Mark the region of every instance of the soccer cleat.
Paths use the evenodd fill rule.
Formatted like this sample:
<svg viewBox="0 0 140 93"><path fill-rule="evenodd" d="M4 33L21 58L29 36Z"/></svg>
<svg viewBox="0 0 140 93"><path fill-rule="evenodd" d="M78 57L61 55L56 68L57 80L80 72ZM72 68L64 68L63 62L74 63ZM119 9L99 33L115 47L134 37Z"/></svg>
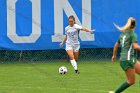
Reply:
<svg viewBox="0 0 140 93"><path fill-rule="evenodd" d="M75 73L77 74L81 73L77 70L75 70Z"/></svg>

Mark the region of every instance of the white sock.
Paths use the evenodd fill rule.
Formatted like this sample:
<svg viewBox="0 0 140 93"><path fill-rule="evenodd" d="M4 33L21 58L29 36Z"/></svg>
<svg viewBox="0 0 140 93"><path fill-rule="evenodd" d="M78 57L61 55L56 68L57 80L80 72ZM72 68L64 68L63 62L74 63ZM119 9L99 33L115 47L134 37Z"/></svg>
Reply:
<svg viewBox="0 0 140 93"><path fill-rule="evenodd" d="M75 70L78 70L77 66L77 62L74 60L70 60L70 61L72 65Z"/></svg>

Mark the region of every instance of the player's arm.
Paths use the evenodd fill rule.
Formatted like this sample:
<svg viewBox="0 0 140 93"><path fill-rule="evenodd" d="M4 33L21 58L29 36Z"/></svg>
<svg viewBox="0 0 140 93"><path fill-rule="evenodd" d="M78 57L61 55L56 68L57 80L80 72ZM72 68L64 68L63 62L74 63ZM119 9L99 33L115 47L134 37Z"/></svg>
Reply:
<svg viewBox="0 0 140 93"><path fill-rule="evenodd" d="M64 43L65 43L67 39L67 35L65 35L65 36L61 43L60 42L60 47L62 47Z"/></svg>
<svg viewBox="0 0 140 93"><path fill-rule="evenodd" d="M139 51L140 51L140 46L138 45L138 41L137 36L138 35L134 34L132 36L132 42L134 49L135 49Z"/></svg>
<svg viewBox="0 0 140 93"><path fill-rule="evenodd" d="M60 42L64 44L65 43L67 39L67 35L66 34L62 42Z"/></svg>
<svg viewBox="0 0 140 93"><path fill-rule="evenodd" d="M119 42L116 42L114 46L112 59L112 62L115 62L118 49L118 48L120 44Z"/></svg>
<svg viewBox="0 0 140 93"><path fill-rule="evenodd" d="M92 33L96 30L91 30L87 28L81 26L77 24L75 24L75 27L79 30L85 31L88 32Z"/></svg>
<svg viewBox="0 0 140 93"><path fill-rule="evenodd" d="M92 33L96 30L91 30L87 28L83 27L82 26L81 30Z"/></svg>
<svg viewBox="0 0 140 93"><path fill-rule="evenodd" d="M140 47L136 41L135 43L133 43L134 50L135 49L137 50L140 51Z"/></svg>

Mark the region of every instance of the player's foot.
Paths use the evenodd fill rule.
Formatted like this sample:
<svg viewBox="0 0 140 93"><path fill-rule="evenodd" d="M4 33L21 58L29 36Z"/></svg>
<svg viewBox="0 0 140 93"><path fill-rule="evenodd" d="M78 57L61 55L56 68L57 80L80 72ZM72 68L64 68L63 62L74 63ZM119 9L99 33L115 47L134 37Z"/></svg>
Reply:
<svg viewBox="0 0 140 93"><path fill-rule="evenodd" d="M75 70L75 73L78 74L80 73L79 70Z"/></svg>
<svg viewBox="0 0 140 93"><path fill-rule="evenodd" d="M109 93L116 93L113 91L109 91Z"/></svg>

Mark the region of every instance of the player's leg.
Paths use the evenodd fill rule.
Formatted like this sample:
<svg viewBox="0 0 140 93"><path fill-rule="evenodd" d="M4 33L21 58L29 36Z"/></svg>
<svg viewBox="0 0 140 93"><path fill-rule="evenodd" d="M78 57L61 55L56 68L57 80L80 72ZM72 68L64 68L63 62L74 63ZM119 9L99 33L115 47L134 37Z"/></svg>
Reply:
<svg viewBox="0 0 140 93"><path fill-rule="evenodd" d="M137 61L134 66L135 70L135 71L139 76L140 74L140 62L138 61ZM140 81L139 79L139 83L140 85Z"/></svg>
<svg viewBox="0 0 140 93"><path fill-rule="evenodd" d="M74 57L77 63L78 61L79 51L75 51L77 52L74 52ZM77 70L74 71L78 74L80 73L77 67Z"/></svg>
<svg viewBox="0 0 140 93"><path fill-rule="evenodd" d="M77 63L78 60L79 54L80 45L75 45L74 48L74 57Z"/></svg>
<svg viewBox="0 0 140 93"><path fill-rule="evenodd" d="M80 51L76 51L75 53L74 51L74 58L76 61L77 62L78 62L79 52Z"/></svg>
<svg viewBox="0 0 140 93"><path fill-rule="evenodd" d="M135 82L135 69L128 69L125 71L128 81L127 79L127 83L130 85L133 85Z"/></svg>
<svg viewBox="0 0 140 93"><path fill-rule="evenodd" d="M76 73L78 71L77 64L77 63L74 58L74 54L73 50L67 50L67 54L69 55L70 61Z"/></svg>
<svg viewBox="0 0 140 93"><path fill-rule="evenodd" d="M138 75L140 75L140 62L138 61L137 61L134 66L135 70Z"/></svg>
<svg viewBox="0 0 140 93"><path fill-rule="evenodd" d="M67 54L68 54L70 60L74 60L74 55L73 50L67 50Z"/></svg>
<svg viewBox="0 0 140 93"><path fill-rule="evenodd" d="M126 89L130 86L135 83L135 71L133 62L129 61L122 61L121 60L120 65L125 72L127 78L127 82L123 83L115 92L116 93L120 93Z"/></svg>
<svg viewBox="0 0 140 93"><path fill-rule="evenodd" d="M135 82L135 69L129 68L125 71L125 73L127 78L127 82L125 82L114 92L116 93L120 93L126 89L130 86L134 84Z"/></svg>
<svg viewBox="0 0 140 93"><path fill-rule="evenodd" d="M76 45L73 47L74 53L74 58L76 61L77 63L79 54L80 45ZM78 67L77 70L74 71L78 74L79 74Z"/></svg>

